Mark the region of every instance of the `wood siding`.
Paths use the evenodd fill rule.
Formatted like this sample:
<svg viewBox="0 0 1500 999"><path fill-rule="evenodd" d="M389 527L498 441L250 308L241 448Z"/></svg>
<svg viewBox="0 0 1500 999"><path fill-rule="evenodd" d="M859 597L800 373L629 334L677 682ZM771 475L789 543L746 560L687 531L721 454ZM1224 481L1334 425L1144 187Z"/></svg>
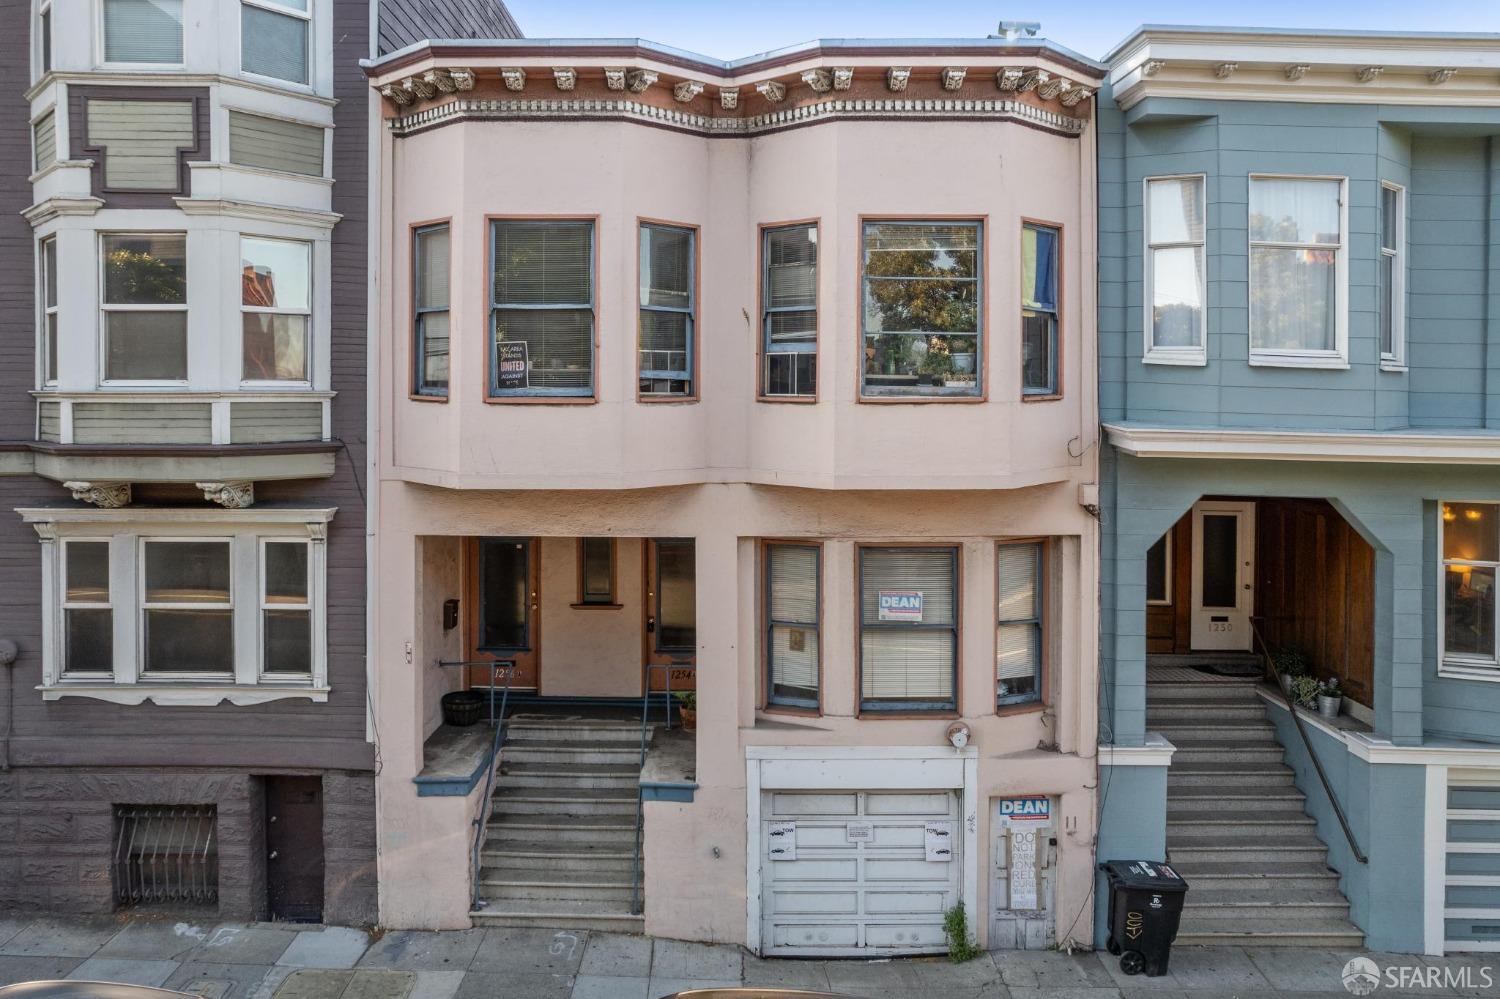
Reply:
<svg viewBox="0 0 1500 999"><path fill-rule="evenodd" d="M231 406L230 431L230 443L243 444L322 440L322 406L319 402L301 403L275 403L236 403Z"/></svg>
<svg viewBox="0 0 1500 999"><path fill-rule="evenodd" d="M1167 603L1147 605L1147 652L1153 654L1184 653L1190 651L1190 623L1188 617L1191 589L1191 514L1180 519L1171 529L1171 560L1167 567L1170 583Z"/></svg>
<svg viewBox="0 0 1500 999"><path fill-rule="evenodd" d="M60 441L60 404L56 402L41 402L38 408L38 439L42 441L55 442Z"/></svg>
<svg viewBox="0 0 1500 999"><path fill-rule="evenodd" d="M161 444L211 444L211 406L206 403L91 403L80 402L73 405L74 444L118 444L138 443Z"/></svg>
<svg viewBox="0 0 1500 999"><path fill-rule="evenodd" d="M231 163L271 170L316 176L324 176L325 129L319 127L235 111L229 111L229 158Z"/></svg>
<svg viewBox="0 0 1500 999"><path fill-rule="evenodd" d="M382 0L379 4L378 46L380 55L385 55L424 39L462 39L467 38L490 39L522 37L522 32L501 0Z"/></svg>
<svg viewBox="0 0 1500 999"><path fill-rule="evenodd" d="M34 140L34 168L39 171L56 160L56 132L55 113L50 111L35 123L33 131Z"/></svg>
<svg viewBox="0 0 1500 999"><path fill-rule="evenodd" d="M92 147L102 147L106 152L104 160L104 184L107 189L142 191L175 190L178 186L179 150L194 146L193 105L191 101L131 100L107 100L95 98L86 102L86 141Z"/></svg>

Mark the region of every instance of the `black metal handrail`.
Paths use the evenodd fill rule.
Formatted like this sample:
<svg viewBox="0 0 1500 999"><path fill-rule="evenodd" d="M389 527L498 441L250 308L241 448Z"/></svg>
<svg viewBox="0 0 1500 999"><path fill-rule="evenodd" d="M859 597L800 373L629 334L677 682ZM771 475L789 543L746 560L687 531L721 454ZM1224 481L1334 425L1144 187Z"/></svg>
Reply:
<svg viewBox="0 0 1500 999"><path fill-rule="evenodd" d="M1253 638L1258 642L1263 656L1276 682L1277 689L1281 691L1294 724L1312 762L1326 796L1333 809L1355 859L1359 864L1368 864L1368 859L1357 843L1352 830L1317 754L1312 745L1299 712L1268 645L1252 619L1250 625Z"/></svg>
<svg viewBox="0 0 1500 999"><path fill-rule="evenodd" d="M696 670L696 664L672 663L668 664L647 664L645 668L645 689L642 703L639 762L643 768L646 759L652 689L651 680L653 670L663 670L665 679L663 695L666 728L670 730L673 693L671 689L672 669ZM640 856L643 834L643 813L644 797L638 783L638 790L632 870L631 914L640 914L642 906L642 874Z"/></svg>
<svg viewBox="0 0 1500 999"><path fill-rule="evenodd" d="M489 668L491 676L488 699L489 705L489 720L494 729L484 792L473 823L471 908L476 911L485 907L488 902L481 898L481 858L486 826L491 808L495 774L500 764L500 754L509 728L505 721L509 694L517 667L514 660L475 660L471 661L438 661L439 668ZM495 711L494 694L497 679L502 672L504 677L498 716Z"/></svg>

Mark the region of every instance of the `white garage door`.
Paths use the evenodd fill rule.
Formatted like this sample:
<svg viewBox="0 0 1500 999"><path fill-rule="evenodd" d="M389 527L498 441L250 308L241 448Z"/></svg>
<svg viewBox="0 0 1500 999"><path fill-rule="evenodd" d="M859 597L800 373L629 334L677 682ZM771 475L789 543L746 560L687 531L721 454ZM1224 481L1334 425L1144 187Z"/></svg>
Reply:
<svg viewBox="0 0 1500 999"><path fill-rule="evenodd" d="M766 792L762 808L762 947L765 954L818 956L941 953L947 949L943 928L944 912L960 901L961 843L958 801L954 792L934 791L906 792Z"/></svg>

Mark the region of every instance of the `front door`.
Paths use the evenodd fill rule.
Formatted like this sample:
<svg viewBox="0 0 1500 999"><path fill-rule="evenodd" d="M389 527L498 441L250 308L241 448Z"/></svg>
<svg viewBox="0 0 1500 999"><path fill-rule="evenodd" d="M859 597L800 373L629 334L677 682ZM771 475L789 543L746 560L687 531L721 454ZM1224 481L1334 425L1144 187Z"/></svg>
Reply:
<svg viewBox="0 0 1500 999"><path fill-rule="evenodd" d="M267 776L265 782L267 896L271 919L275 920L318 923L322 921L324 895L323 809L321 779L317 777Z"/></svg>
<svg viewBox="0 0 1500 999"><path fill-rule="evenodd" d="M646 576L644 611L644 645L647 664L668 668L648 670L651 690L667 690L667 672L671 674L670 690L695 690L696 638L696 604L695 543L693 539L662 538L646 540L645 562Z"/></svg>
<svg viewBox="0 0 1500 999"><path fill-rule="evenodd" d="M1252 651L1250 620L1254 603L1254 503L1241 501L1203 501L1193 507L1191 587L1191 648L1195 651Z"/></svg>
<svg viewBox="0 0 1500 999"><path fill-rule="evenodd" d="M536 538L492 538L471 539L468 577L476 592L469 601L469 657L470 661L508 660L516 663L511 689L537 689L540 652L539 579L539 554ZM470 687L488 687L491 682L491 669L475 667L468 670ZM502 673L495 682L503 687L504 678Z"/></svg>

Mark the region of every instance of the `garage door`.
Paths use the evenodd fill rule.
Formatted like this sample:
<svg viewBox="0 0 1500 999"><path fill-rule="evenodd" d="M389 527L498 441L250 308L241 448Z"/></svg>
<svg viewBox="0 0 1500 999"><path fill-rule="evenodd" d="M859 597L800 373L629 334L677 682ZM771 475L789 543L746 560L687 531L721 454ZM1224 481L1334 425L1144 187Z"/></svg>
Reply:
<svg viewBox="0 0 1500 999"><path fill-rule="evenodd" d="M960 827L957 794L943 791L872 792L768 792L764 795L761 832L762 906L762 948L766 954L819 956L942 953L947 949L943 928L943 914L960 900Z"/></svg>

